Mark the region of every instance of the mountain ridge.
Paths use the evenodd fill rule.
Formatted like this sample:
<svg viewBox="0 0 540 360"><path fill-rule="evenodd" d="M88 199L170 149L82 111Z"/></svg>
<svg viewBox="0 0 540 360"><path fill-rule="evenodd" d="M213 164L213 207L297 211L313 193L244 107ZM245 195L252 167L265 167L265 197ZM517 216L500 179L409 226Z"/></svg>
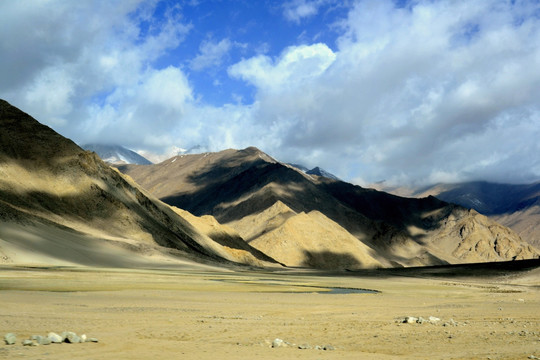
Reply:
<svg viewBox="0 0 540 360"><path fill-rule="evenodd" d="M446 242L454 244L454 249L460 242L480 242L479 238L467 238L454 229L442 232L446 227L457 226L455 221L449 225L448 220L450 215L459 220L476 222L476 214L458 206L430 197L419 199L408 199L324 177L312 177L288 165L279 162L254 147L241 150L225 150L221 152L177 157L156 165L141 166L131 165L120 166L119 170L128 174L143 186L167 203L183 208L199 216L212 215L221 223L231 225L245 217L265 211L279 201L296 213L320 212L378 253L377 258L383 260L385 266L421 264L425 265L463 262L465 254L439 251L442 246L435 235L444 233ZM537 250L522 243L517 235L504 231L504 236L511 240L507 245L511 247L522 248L515 256L537 256ZM493 239L503 235L499 227L491 227L492 231L483 234ZM502 260L512 252L498 252L494 249L490 256ZM474 252L474 246L468 250Z"/></svg>

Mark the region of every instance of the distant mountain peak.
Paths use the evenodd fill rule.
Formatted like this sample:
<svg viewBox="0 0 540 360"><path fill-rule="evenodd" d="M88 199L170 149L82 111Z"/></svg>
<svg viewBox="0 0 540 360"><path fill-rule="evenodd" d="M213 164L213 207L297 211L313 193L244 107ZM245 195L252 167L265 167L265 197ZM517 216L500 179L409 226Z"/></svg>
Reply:
<svg viewBox="0 0 540 360"><path fill-rule="evenodd" d="M335 180L340 180L338 177L330 173L319 167L316 167L306 172L307 174L325 177L328 178Z"/></svg>
<svg viewBox="0 0 540 360"><path fill-rule="evenodd" d="M299 170L308 175L314 175L323 177L335 180L342 181L338 177L327 171L317 166L311 169L308 168L300 164L289 163L288 165L289 165Z"/></svg>
<svg viewBox="0 0 540 360"><path fill-rule="evenodd" d="M100 158L104 161L110 164L117 165L127 164L148 165L153 164L149 160L133 151L126 148L122 146L113 144L97 144L86 144L82 146L85 149L97 153Z"/></svg>

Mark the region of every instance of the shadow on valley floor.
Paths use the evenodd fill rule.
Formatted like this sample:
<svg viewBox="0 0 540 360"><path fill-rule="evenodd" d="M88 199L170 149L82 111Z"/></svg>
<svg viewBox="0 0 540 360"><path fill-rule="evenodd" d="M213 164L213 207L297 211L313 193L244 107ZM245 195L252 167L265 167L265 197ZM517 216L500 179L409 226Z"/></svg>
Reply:
<svg viewBox="0 0 540 360"><path fill-rule="evenodd" d="M491 277L496 277L518 275L535 269L540 268L540 259L531 259L527 260L520 260L500 262L474 263L467 264L447 265L419 267L375 269L348 270L342 275L347 276L387 277L394 276L427 277L439 277L443 278L454 277L458 278ZM535 286L540 287L540 280ZM332 273L337 275L337 272Z"/></svg>
<svg viewBox="0 0 540 360"><path fill-rule="evenodd" d="M356 258L347 253L341 253L329 251L322 251L318 252L308 251L304 251L305 260L302 262L301 266L310 268L323 269L356 269L361 268L363 264Z"/></svg>

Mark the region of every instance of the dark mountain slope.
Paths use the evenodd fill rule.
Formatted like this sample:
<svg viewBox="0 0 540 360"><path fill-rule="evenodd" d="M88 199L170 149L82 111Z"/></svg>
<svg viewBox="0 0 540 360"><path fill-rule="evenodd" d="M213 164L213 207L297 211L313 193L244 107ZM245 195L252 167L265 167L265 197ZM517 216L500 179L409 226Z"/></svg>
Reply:
<svg viewBox="0 0 540 360"><path fill-rule="evenodd" d="M416 193L435 193L437 197L442 200L462 205L467 207L472 208L485 215L501 215L516 212L532 206L540 204L540 182L529 184L503 184L484 182L473 182L454 184L440 184L419 191Z"/></svg>

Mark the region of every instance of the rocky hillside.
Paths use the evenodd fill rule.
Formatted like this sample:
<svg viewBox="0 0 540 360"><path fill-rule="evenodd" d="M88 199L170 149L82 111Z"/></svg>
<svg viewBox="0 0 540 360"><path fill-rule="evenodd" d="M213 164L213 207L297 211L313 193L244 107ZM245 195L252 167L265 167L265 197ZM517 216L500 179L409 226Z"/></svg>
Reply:
<svg viewBox="0 0 540 360"><path fill-rule="evenodd" d="M531 246L523 243L516 234L488 219L480 218L476 212L430 197L418 199L405 198L378 191L363 188L337 180L303 173L294 167L279 162L254 147L241 150L227 150L217 153L177 156L158 164L145 166L127 165L118 168L166 203L185 209L198 216L212 215L220 222L235 228L251 244L284 263L315 267L327 267L327 258L313 255L331 253L351 261L341 263L336 267L359 266L404 266L455 263L474 261L496 261L538 257L539 252ZM348 248L351 238L343 235L343 230L355 238L362 250ZM284 206L290 210L280 212L274 217L267 215ZM471 232L460 230L472 228ZM490 250L483 249L486 243Z"/></svg>
<svg viewBox="0 0 540 360"><path fill-rule="evenodd" d="M339 225L318 211L314 210L308 213L301 212L297 214L279 200L271 207L259 213L247 216L237 221L230 223L231 227L235 228L249 244L284 264L291 267L308 267L324 269L354 269L384 267L381 263L373 257L374 251L360 241Z"/></svg>
<svg viewBox="0 0 540 360"><path fill-rule="evenodd" d="M83 150L70 140L63 137L5 101L0 101L0 261L20 263L29 262L118 266L139 261L149 261L156 257L168 262L183 259L208 262L238 261L261 266L274 262L256 250L244 244L241 249L236 249L236 243L217 242L199 230L185 218L141 188L132 181L103 162L96 154Z"/></svg>
<svg viewBox="0 0 540 360"><path fill-rule="evenodd" d="M499 223L512 229L525 241L536 247L540 247L540 182L529 184L501 184L477 181L473 182L450 184L439 184L414 191L411 196L423 196L432 195L442 200L473 209Z"/></svg>

